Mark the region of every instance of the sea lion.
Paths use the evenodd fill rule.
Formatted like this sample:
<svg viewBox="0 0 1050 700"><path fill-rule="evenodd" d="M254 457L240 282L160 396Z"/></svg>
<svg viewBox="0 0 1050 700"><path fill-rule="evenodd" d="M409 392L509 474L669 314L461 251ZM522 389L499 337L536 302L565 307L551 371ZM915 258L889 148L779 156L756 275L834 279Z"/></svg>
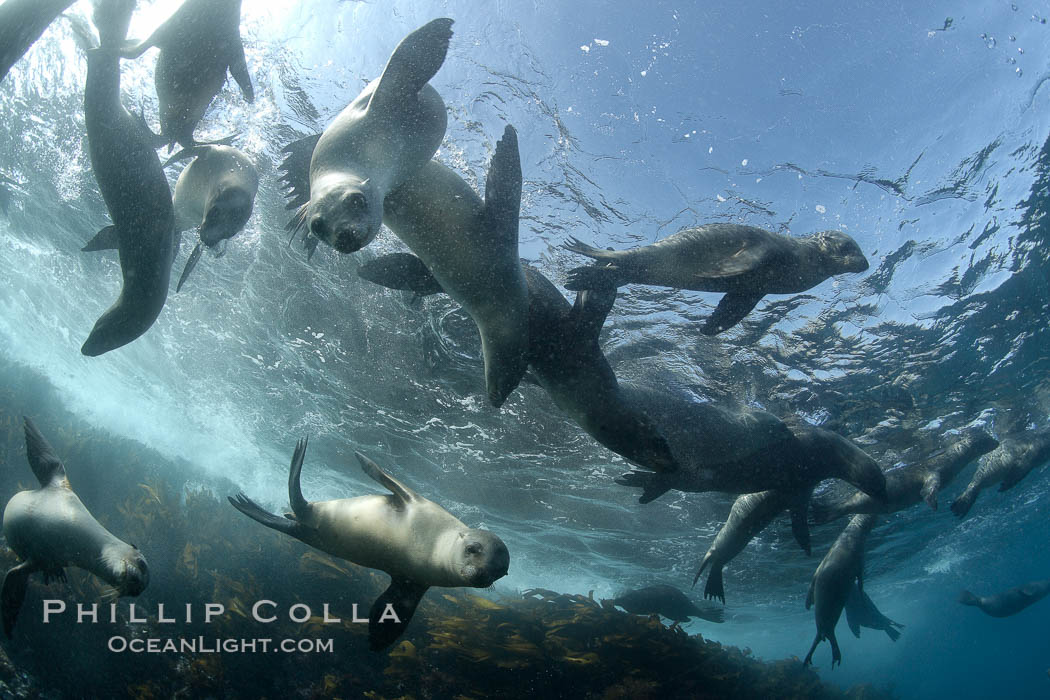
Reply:
<svg viewBox="0 0 1050 700"><path fill-rule="evenodd" d="M785 422L768 412L747 407L718 405L693 399L682 392L663 391L620 381L620 391L625 400L650 418L667 441L680 468L672 473L631 472L616 480L620 485L644 488L639 503L648 503L672 488L688 492L721 491L731 493L752 493L773 489L795 491L812 486L825 478L839 478L880 500L886 500L885 480L876 462L852 442L830 431L796 420Z"/></svg>
<svg viewBox="0 0 1050 700"><path fill-rule="evenodd" d="M939 491L950 483L962 469L975 460L996 448L999 441L982 429L973 427L954 438L948 447L927 460L890 470L885 473L888 498L888 503L880 503L866 494L856 492L847 498L830 502L826 499L819 499L813 503L813 519L815 524L826 523L850 513L892 513L908 508L924 500L933 510L937 510Z"/></svg>
<svg viewBox="0 0 1050 700"><path fill-rule="evenodd" d="M1050 594L1050 579L1030 582L992 596L977 596L964 589L960 594L959 602L965 605L978 607L987 614L994 617L1007 617L1017 613L1040 600Z"/></svg>
<svg viewBox="0 0 1050 700"><path fill-rule="evenodd" d="M252 213L254 201L259 185L259 177L254 164L244 153L233 147L222 145L200 145L183 151L172 160L193 157L192 162L183 169L176 183L173 203L176 216L177 230L181 231L191 227L197 227L199 240L190 255L175 290L179 291L199 260L204 246L220 255L224 252L223 242L242 231Z"/></svg>
<svg viewBox="0 0 1050 700"><path fill-rule="evenodd" d="M254 101L254 91L248 71L239 29L241 0L185 0L175 13L145 40L122 51L123 57L135 59L154 46L160 49L155 71L155 85L159 102L162 143L171 147L177 142L185 147L195 146L193 132L212 101L227 81L227 70L238 84L245 100L250 103Z"/></svg>
<svg viewBox="0 0 1050 700"><path fill-rule="evenodd" d="M526 369L529 340L529 291L518 255L518 225L522 178L516 132L509 124L497 145L486 178L484 202L458 174L433 159L385 198L384 223L413 251L445 292L460 304L476 323L481 339L487 397L498 408L518 384ZM291 188L292 204L300 200L308 189L304 176L304 149L293 149L284 163L284 184Z"/></svg>
<svg viewBox="0 0 1050 700"><path fill-rule="evenodd" d="M446 109L442 98L428 82L443 64L452 34L452 19L443 18L432 21L406 36L396 47L380 77L370 83L331 123L318 138L308 137L285 148L290 154L310 150L308 191L289 227L295 229L306 226L311 234L343 253L355 252L370 243L378 233L384 220L384 198L431 159L440 145L447 125Z"/></svg>
<svg viewBox="0 0 1050 700"><path fill-rule="evenodd" d="M951 505L952 513L961 518L967 514L981 491L1000 481L1000 492L1007 491L1023 479L1034 469L1046 463L1050 458L1050 430L1044 429L1025 435L1004 439L998 448L984 458L967 486Z"/></svg>
<svg viewBox="0 0 1050 700"><path fill-rule="evenodd" d="M847 623L853 635L859 639L861 627L885 631L892 641L897 641L901 634L898 628L902 628L905 626L893 621L881 613L867 594L858 585L852 584L844 607Z"/></svg>
<svg viewBox="0 0 1050 700"><path fill-rule="evenodd" d="M81 349L84 355L97 356L131 342L147 331L161 313L167 296L172 263L178 245L170 188L144 123L125 109L120 98L120 60L116 49L124 42L135 0L99 0L94 11L94 20L100 34L101 48L92 48L93 40L88 29L80 23L73 23L76 40L86 52L88 66L84 99L85 119L92 168L113 223L103 229L84 247L85 251L118 248L123 284L119 298L98 320Z"/></svg>
<svg viewBox="0 0 1050 700"><path fill-rule="evenodd" d="M509 553L501 539L491 532L468 527L440 506L418 495L359 452L355 454L364 472L392 493L316 502L305 501L300 486L300 477L308 440L298 441L291 463L289 478L289 499L293 513L280 517L266 511L243 494L228 498L232 505L246 515L266 526L292 536L315 548L364 567L383 570L391 576L391 584L372 606L369 618L370 649L378 650L389 646L402 634L424 593L431 586L485 588L506 574L509 566ZM398 620L380 622L388 604L393 606Z"/></svg>
<svg viewBox="0 0 1050 700"><path fill-rule="evenodd" d="M50 24L73 3L73 0L6 0L0 4L0 83L5 78L11 68L40 37Z"/></svg>
<svg viewBox="0 0 1050 700"><path fill-rule="evenodd" d="M859 273L868 269L868 263L857 243L847 234L837 231L825 231L798 238L773 233L756 227L733 224L709 224L683 230L653 244L624 251L609 251L591 247L574 238L562 246L568 250L597 260L599 265L572 269L565 287L575 290L611 283L617 285L636 283L707 292L724 292L725 296L700 331L707 335L714 335L732 327L751 311L765 294L793 294L806 291L834 275L850 272Z"/></svg>
<svg viewBox="0 0 1050 700"><path fill-rule="evenodd" d="M137 548L120 540L98 523L71 488L63 464L32 421L25 417L24 426L28 462L41 488L17 492L8 502L3 515L3 532L8 544L23 562L6 572L0 592L0 609L5 633L9 638L25 597L29 576L36 571L43 572L45 584L52 579L65 580L64 567L75 566L91 572L112 586L118 596L138 596L147 586L150 578L146 560Z"/></svg>
<svg viewBox="0 0 1050 700"><path fill-rule="evenodd" d="M833 657L832 668L836 663L841 664L841 655L835 635L835 628L855 582L858 589L863 590L863 551L867 537L875 523L876 516L871 514L859 514L853 516L846 527L836 540L814 573L806 600L807 611L815 605L816 635L803 665L809 665L817 645L826 639L831 643Z"/></svg>
<svg viewBox="0 0 1050 700"><path fill-rule="evenodd" d="M673 471L678 467L666 441L648 417L625 402L620 394L617 380L598 343L600 331L616 297L616 288L578 292L574 305L570 305L552 283L539 270L523 264L529 292L528 365L536 382L545 390L558 407L599 443L639 466L659 472ZM412 291L421 296L443 292L441 286L418 257L409 254L396 253L371 260L360 267L358 273L361 277L387 287Z"/></svg>
<svg viewBox="0 0 1050 700"><path fill-rule="evenodd" d="M700 608L678 589L670 585L660 584L625 593L615 598L601 601L601 605L606 608L618 606L633 614L647 615L658 614L679 623L689 621L690 617L696 617L716 623L724 623L724 611L717 607Z"/></svg>
<svg viewBox="0 0 1050 700"><path fill-rule="evenodd" d="M769 490L741 495L735 500L725 523L716 536L703 558L693 581L694 587L705 567L711 566L704 592L705 599L719 599L725 604L723 577L723 567L744 549L751 540L764 529L784 510L790 510L793 534L807 556L811 553L809 528L806 519L806 507L812 491L812 485L795 491Z"/></svg>

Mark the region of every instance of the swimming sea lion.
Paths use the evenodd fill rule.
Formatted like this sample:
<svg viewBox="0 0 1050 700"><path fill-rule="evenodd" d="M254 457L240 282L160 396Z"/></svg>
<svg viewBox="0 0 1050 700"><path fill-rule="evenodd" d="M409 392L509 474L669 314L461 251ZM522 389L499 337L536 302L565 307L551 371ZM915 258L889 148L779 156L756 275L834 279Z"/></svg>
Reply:
<svg viewBox="0 0 1050 700"><path fill-rule="evenodd" d="M497 145L486 178L484 202L458 174L433 159L385 198L384 223L413 251L445 292L461 305L477 325L481 339L487 395L492 404L498 408L518 384L525 371L529 339L529 290L518 254L518 225L522 178L516 132L509 124ZM300 201L307 188L303 175L304 147L295 146L284 163L284 183L292 189L292 202Z"/></svg>
<svg viewBox="0 0 1050 700"><path fill-rule="evenodd" d="M981 491L1000 481L1000 492L1007 491L1028 475L1034 469L1046 463L1050 458L1050 430L1044 429L1021 436L1008 438L1003 441L1001 445L982 460L970 483L951 505L952 513L961 518L967 514Z"/></svg>
<svg viewBox="0 0 1050 700"><path fill-rule="evenodd" d="M424 593L431 586L484 588L505 575L509 565L509 553L504 543L490 531L469 528L439 505L420 496L385 472L361 453L355 454L365 473L392 493L317 502L306 502L300 487L300 476L308 440L299 440L292 459L289 477L289 499L293 513L282 517L267 512L242 493L228 499L242 513L266 526L292 536L317 549L365 567L383 570L391 576L391 584L372 606L369 617L370 649L378 650L389 646L402 634ZM398 620L379 622L389 604L393 607Z"/></svg>
<svg viewBox="0 0 1050 700"><path fill-rule="evenodd" d="M633 614L649 615L658 614L679 623L689 621L690 617L696 617L716 623L724 623L724 611L717 607L700 608L688 599L686 595L672 585L660 584L625 593L615 598L600 601L603 607L618 606Z"/></svg>
<svg viewBox="0 0 1050 700"><path fill-rule="evenodd" d="M804 661L804 665L809 665L817 645L826 639L831 643L833 657L832 668L836 663L841 664L841 655L835 635L835 628L855 582L858 589L863 590L863 550L867 537L875 523L876 516L871 514L854 515L847 526L836 540L814 574L806 601L806 610L816 605L815 616L817 632L811 647Z"/></svg>
<svg viewBox="0 0 1050 700"><path fill-rule="evenodd" d="M851 588L844 607L847 623L853 635L859 639L861 627L885 631L892 641L897 641L901 634L898 628L905 626L893 621L881 613L870 598L858 585L854 584Z"/></svg>
<svg viewBox="0 0 1050 700"><path fill-rule="evenodd" d="M8 544L23 562L6 572L0 593L0 609L5 633L10 636L26 593L29 576L36 571L43 572L45 583L53 579L65 580L64 567L74 566L87 570L113 586L118 596L137 596L148 586L149 574L145 559L137 548L120 540L98 523L71 488L64 466L32 421L25 417L24 426L28 461L41 486L37 489L17 492L8 503L3 513L3 532Z"/></svg>
<svg viewBox="0 0 1050 700"><path fill-rule="evenodd" d="M625 400L650 418L667 441L679 467L677 471L663 474L635 472L623 475L616 483L644 489L639 503L648 503L672 488L688 492L721 491L731 493L752 493L772 489L798 491L827 478L839 478L852 484L877 499L886 500L885 480L876 462L852 442L834 433L801 421L784 422L769 412L742 406L731 407L692 399L681 392L662 391L620 381L620 391Z"/></svg>
<svg viewBox="0 0 1050 700"><path fill-rule="evenodd" d="M289 227L297 229L304 225L316 237L343 253L352 253L366 246L378 233L384 218L384 198L431 159L440 145L447 125L446 109L442 98L428 82L443 64L452 34L452 19L443 18L432 21L406 36L396 47L380 77L372 82L333 120L316 141L311 136L289 146L286 151L292 153L310 150L308 191Z"/></svg>
<svg viewBox="0 0 1050 700"><path fill-rule="evenodd" d="M599 265L570 270L566 287L575 290L611 283L618 286L630 283L646 284L707 292L726 292L716 309L700 331L707 335L714 335L732 327L751 311L765 294L791 294L803 292L837 274L866 271L868 263L857 243L847 234L837 231L824 231L804 237L791 237L773 233L756 227L733 224L709 224L683 230L653 244L624 251L609 251L591 247L574 238L564 245L567 250L596 259Z"/></svg>
<svg viewBox="0 0 1050 700"><path fill-rule="evenodd" d="M977 596L964 589L960 594L959 602L965 605L978 607L987 614L994 617L1008 617L1019 612L1050 594L1050 579L1030 582L992 596Z"/></svg>
<svg viewBox="0 0 1050 700"><path fill-rule="evenodd" d="M240 87L245 101L254 102L254 91L247 68L239 27L240 23L241 0L185 0L175 13L145 40L124 50L121 54L126 58L136 58L154 45L160 49L155 71L155 84L159 101L161 133L164 143L170 147L176 142L187 148L195 144L193 132L212 101L226 82L228 70Z"/></svg>
<svg viewBox="0 0 1050 700"><path fill-rule="evenodd" d="M602 445L640 466L659 472L673 471L677 465L666 441L648 417L625 402L621 396L616 378L598 343L599 333L616 296L615 287L579 292L572 306L540 271L528 265L523 265L529 292L528 364L537 383L547 391L557 406ZM422 296L444 291L417 256L401 253L382 256L362 265L358 271L360 276L383 286L412 291Z"/></svg>
<svg viewBox="0 0 1050 700"><path fill-rule="evenodd" d="M40 37L55 18L73 4L73 0L7 0L0 4L0 83L5 78L10 69Z"/></svg>
<svg viewBox="0 0 1050 700"><path fill-rule="evenodd" d="M890 470L885 472L888 502L883 504L865 494L856 492L851 496L836 502L820 499L813 504L813 519L815 524L826 523L850 513L892 513L908 508L924 500L932 509L937 510L939 491L953 480L962 469L981 456L995 449L1000 443L983 429L974 427L953 438L950 445L930 459Z"/></svg>
<svg viewBox="0 0 1050 700"><path fill-rule="evenodd" d="M702 560L693 582L694 587L705 567L711 566L704 592L705 599L719 598L725 605L723 578L723 567L744 549L751 540L764 529L784 510L790 510L793 534L807 556L811 553L809 529L806 517L806 507L813 487L809 486L796 491L771 490L740 495L734 502L727 520L716 536Z"/></svg>
<svg viewBox="0 0 1050 700"><path fill-rule="evenodd" d="M125 109L120 98L120 61L117 50L125 39L135 0L98 0L93 18L100 34L101 48L91 48L93 41L89 31L79 23L72 24L78 43L86 50L88 66L84 100L85 120L92 168L113 223L102 230L84 247L85 251L118 248L123 284L119 298L98 320L81 349L84 355L97 356L133 341L148 330L160 314L167 297L172 262L178 245L170 188L144 123Z"/></svg>
<svg viewBox="0 0 1050 700"><path fill-rule="evenodd" d="M233 147L222 145L201 145L183 151L178 157L194 157L191 163L183 169L176 183L173 202L178 231L197 226L199 240L190 255L177 285L178 292L199 260L203 247L224 253L223 242L242 231L251 215L259 183L258 173L252 161L241 151Z"/></svg>

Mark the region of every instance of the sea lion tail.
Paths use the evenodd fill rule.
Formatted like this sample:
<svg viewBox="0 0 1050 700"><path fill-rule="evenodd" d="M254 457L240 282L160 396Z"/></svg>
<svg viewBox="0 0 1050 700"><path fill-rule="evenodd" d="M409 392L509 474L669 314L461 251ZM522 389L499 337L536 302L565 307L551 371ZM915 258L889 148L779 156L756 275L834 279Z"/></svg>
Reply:
<svg viewBox="0 0 1050 700"><path fill-rule="evenodd" d="M270 528L292 536L297 537L301 526L299 522L285 518L279 517L267 511L242 493L227 498L229 502L239 511L256 521Z"/></svg>
<svg viewBox="0 0 1050 700"><path fill-rule="evenodd" d="M970 606L979 606L979 598L967 590L961 590L959 597L959 603Z"/></svg>
<svg viewBox="0 0 1050 700"><path fill-rule="evenodd" d="M0 591L0 616L2 620L4 631L7 637L11 639L13 627L24 601L27 589L29 575L35 570L27 561L9 570L5 576Z"/></svg>
<svg viewBox="0 0 1050 700"><path fill-rule="evenodd" d="M968 486L952 503L950 507L953 514L960 518L964 517L970 510L977 496L977 489Z"/></svg>

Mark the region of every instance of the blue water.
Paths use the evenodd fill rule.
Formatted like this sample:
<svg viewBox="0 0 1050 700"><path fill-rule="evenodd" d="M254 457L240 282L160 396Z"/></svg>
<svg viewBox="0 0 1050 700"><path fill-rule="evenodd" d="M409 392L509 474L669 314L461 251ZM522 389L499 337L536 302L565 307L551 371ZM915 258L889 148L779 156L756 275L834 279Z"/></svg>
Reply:
<svg viewBox="0 0 1050 700"><path fill-rule="evenodd" d="M956 430L975 423L1000 436L1048 424L1047 217L1050 193L1050 8L1034 2L820 3L573 3L313 2L244 4L242 30L257 98L248 106L231 84L212 106L197 137L238 132L238 145L257 161L263 179L252 220L220 260L206 257L147 334L120 350L89 359L78 350L95 320L116 296L121 274L115 257L78 252L108 219L88 163L81 101L86 69L65 22L56 22L0 85L0 170L13 182L8 216L0 219L0 355L47 378L78 418L227 479L274 509L285 506L286 462L299 435L312 437L303 490L312 501L373 490L352 464L353 449L365 452L465 521L498 532L512 552L512 568L497 592L539 587L604 597L657 580L688 590L695 568L728 511L730 497L673 492L646 506L612 480L628 466L567 421L538 387L522 385L498 412L485 402L477 339L469 318L443 296L419 303L358 279L355 266L375 254L404 249L387 230L363 252L345 257L322 245L312 260L286 242L284 210L275 170L286 142L319 130L378 73L401 36L437 16L456 19L449 56L433 82L449 106L449 127L438 157L479 188L504 123L518 129L524 178L520 252L558 284L581 260L559 248L569 236L616 249L645 244L700 222L739 222L797 235L834 227L853 235L872 264L867 273L836 277L802 295L766 297L739 326L713 339L697 333L718 296L635 286L623 289L602 336L603 346L621 381L670 377L715 400L729 398L829 426L862 444L884 467L915 460ZM833 683L888 682L901 697L1036 697L1050 692L1046 635L1050 604L1044 601L1014 618L995 620L955 603L960 587L987 594L1048 575L1048 473L1044 468L1004 495L989 489L965 521L918 506L884 520L869 541L865 587L884 613L907 626L897 644L869 629L857 641L840 625L844 664L832 670L826 644L815 655L822 676ZM766 531L726 569L728 624L695 623L685 628L773 659L805 654L813 633L813 616L802 608L810 577L842 523L816 528L812 558L797 551L785 518ZM124 98L156 126L153 53L123 67ZM141 2L130 34L143 37L171 10L164 3ZM970 477L972 466L940 498L945 505Z"/></svg>

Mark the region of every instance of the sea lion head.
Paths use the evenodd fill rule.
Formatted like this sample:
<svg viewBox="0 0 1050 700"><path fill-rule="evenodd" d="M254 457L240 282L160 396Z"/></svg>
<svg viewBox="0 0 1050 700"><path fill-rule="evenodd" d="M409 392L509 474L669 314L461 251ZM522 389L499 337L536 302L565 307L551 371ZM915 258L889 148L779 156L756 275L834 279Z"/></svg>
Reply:
<svg viewBox="0 0 1050 700"><path fill-rule="evenodd" d="M478 588L484 588L506 575L509 568L509 553L507 547L499 537L489 531L478 529L467 529L460 532L453 545L453 565L467 585Z"/></svg>
<svg viewBox="0 0 1050 700"><path fill-rule="evenodd" d="M840 231L829 230L814 234L813 239L817 247L824 256L830 274L851 273L859 273L868 270L869 264L860 247L852 237Z"/></svg>
<svg viewBox="0 0 1050 700"><path fill-rule="evenodd" d="M145 590L149 582L149 570L145 559L136 546L121 543L117 545L111 545L104 549L102 555L103 562L108 571L107 581L113 585L119 596L137 596Z"/></svg>
<svg viewBox="0 0 1050 700"><path fill-rule="evenodd" d="M209 202L199 233L201 242L210 248L234 236L244 228L253 211L254 194L239 186L220 186Z"/></svg>
<svg viewBox="0 0 1050 700"><path fill-rule="evenodd" d="M306 222L312 234L342 253L351 253L361 249L374 239L382 225L383 209L381 196L369 178L363 179L344 173L332 173L311 182L311 198L306 217Z"/></svg>

